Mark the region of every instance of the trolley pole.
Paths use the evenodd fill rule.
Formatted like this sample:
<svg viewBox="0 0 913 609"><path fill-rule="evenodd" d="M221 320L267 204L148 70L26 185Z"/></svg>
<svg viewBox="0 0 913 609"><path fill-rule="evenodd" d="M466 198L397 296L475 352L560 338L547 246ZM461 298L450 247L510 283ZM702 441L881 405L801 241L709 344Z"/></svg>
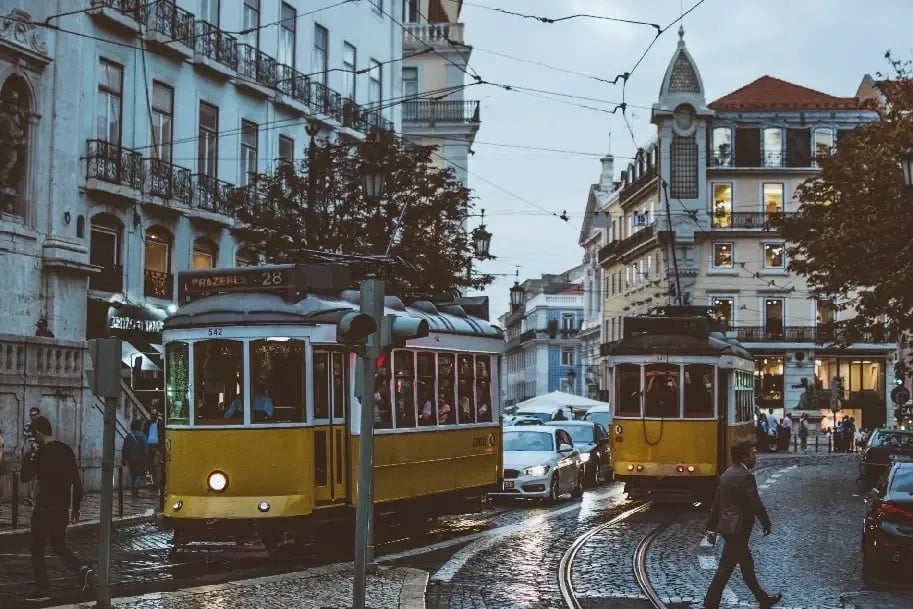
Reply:
<svg viewBox="0 0 913 609"><path fill-rule="evenodd" d="M384 283L370 275L360 286L360 311L372 317L378 325L377 331L368 336L360 359L362 369L361 406L357 495L353 595L353 609L365 609L366 578L374 559L373 533L374 523L374 406L376 359L381 353L381 337L380 324L384 317Z"/></svg>

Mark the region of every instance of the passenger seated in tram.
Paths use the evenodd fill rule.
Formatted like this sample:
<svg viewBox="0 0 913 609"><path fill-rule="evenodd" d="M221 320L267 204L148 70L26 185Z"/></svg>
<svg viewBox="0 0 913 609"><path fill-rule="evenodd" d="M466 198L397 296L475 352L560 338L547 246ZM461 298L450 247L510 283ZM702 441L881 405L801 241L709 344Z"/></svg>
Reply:
<svg viewBox="0 0 913 609"><path fill-rule="evenodd" d="M645 404L646 416L651 417L675 417L679 416L678 409L679 393L677 379L670 374L652 374L647 384Z"/></svg>
<svg viewBox="0 0 913 609"><path fill-rule="evenodd" d="M256 387L255 394L253 398L253 418L254 422L259 422L268 421L273 418L274 410L273 401L265 394L265 379L259 379ZM238 395L232 402L230 406L224 414L224 418L231 418L237 416L242 416L243 402L243 395Z"/></svg>

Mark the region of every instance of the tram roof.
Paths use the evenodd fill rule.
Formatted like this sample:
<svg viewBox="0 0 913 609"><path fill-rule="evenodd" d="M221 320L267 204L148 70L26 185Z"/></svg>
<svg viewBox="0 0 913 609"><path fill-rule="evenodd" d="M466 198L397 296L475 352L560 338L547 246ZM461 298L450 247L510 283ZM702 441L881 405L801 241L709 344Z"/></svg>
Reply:
<svg viewBox="0 0 913 609"><path fill-rule="evenodd" d="M359 309L358 305L340 296L339 298L311 293L297 301L290 301L279 294L249 292L211 295L189 303L179 308L177 312L165 320L165 330L218 325L292 325L335 324L341 313ZM451 314L434 307L419 308L404 306L395 308L385 307L385 313L424 319L428 322L430 331L436 333L493 338L503 338L503 331L486 320L468 315Z"/></svg>
<svg viewBox="0 0 913 609"><path fill-rule="evenodd" d="M607 351L608 356L658 354L677 355L709 355L714 356L731 355L750 360L754 359L751 353L734 340L726 339L723 334L715 333L704 339L693 336L677 334L642 334L628 337L611 344Z"/></svg>

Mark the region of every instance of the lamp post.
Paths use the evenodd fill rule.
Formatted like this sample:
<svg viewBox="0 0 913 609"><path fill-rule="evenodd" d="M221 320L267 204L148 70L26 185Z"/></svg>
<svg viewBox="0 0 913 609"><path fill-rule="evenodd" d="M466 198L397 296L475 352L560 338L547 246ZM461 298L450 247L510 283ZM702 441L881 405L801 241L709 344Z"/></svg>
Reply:
<svg viewBox="0 0 913 609"><path fill-rule="evenodd" d="M481 223L472 233L472 237L477 259L485 259L489 257L492 234L485 229L484 218L485 210L481 208Z"/></svg>
<svg viewBox="0 0 913 609"><path fill-rule="evenodd" d="M913 186L913 148L909 148L903 156L901 164L902 170L903 170L905 183L907 187Z"/></svg>
<svg viewBox="0 0 913 609"><path fill-rule="evenodd" d="M525 289L519 284L518 277L519 271L516 271L515 279L515 283L510 289L510 296L511 312L515 311L523 305L525 300Z"/></svg>

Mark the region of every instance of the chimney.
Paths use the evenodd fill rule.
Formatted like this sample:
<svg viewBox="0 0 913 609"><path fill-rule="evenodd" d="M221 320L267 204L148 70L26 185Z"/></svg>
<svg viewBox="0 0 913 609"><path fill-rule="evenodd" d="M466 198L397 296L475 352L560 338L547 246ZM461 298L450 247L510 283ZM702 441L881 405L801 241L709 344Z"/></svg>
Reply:
<svg viewBox="0 0 913 609"><path fill-rule="evenodd" d="M614 183L614 157L610 154L600 159L602 168L600 176L599 187L603 192L612 192Z"/></svg>

